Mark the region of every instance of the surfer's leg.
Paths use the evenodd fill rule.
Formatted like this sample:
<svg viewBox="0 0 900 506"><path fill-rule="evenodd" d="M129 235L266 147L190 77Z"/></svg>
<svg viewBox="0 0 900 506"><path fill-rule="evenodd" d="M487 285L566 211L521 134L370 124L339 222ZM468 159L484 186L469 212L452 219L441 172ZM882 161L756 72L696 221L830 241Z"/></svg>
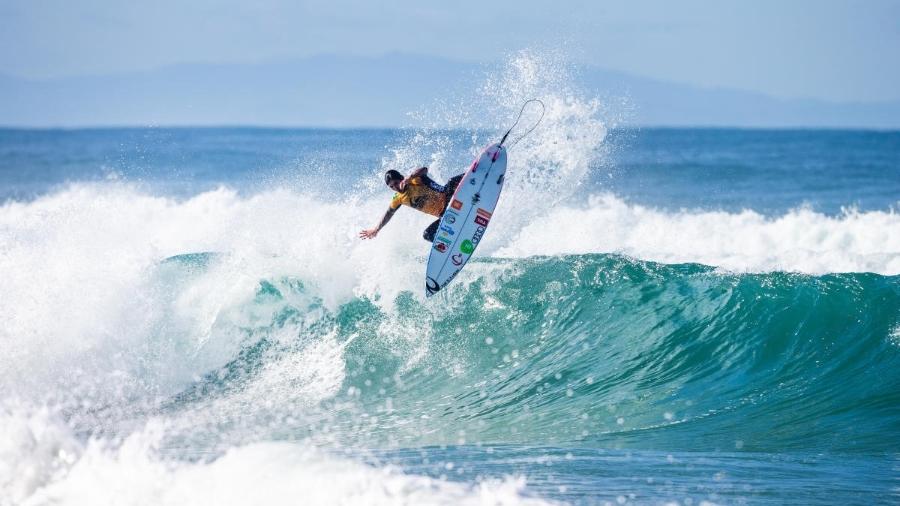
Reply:
<svg viewBox="0 0 900 506"><path fill-rule="evenodd" d="M447 183L444 188L444 192L443 193L445 197L444 210L445 211L450 202L453 195L461 180L465 174L459 174L459 175L452 177Z"/></svg>
<svg viewBox="0 0 900 506"><path fill-rule="evenodd" d="M440 219L436 220L424 230L423 234L423 238L430 243L433 242L435 234L437 230L440 223Z"/></svg>

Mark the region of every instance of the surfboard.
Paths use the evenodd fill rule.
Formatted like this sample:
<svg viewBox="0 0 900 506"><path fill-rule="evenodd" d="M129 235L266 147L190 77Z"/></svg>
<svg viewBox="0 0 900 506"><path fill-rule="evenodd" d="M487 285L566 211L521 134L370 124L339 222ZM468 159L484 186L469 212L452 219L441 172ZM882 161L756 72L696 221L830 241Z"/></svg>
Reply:
<svg viewBox="0 0 900 506"><path fill-rule="evenodd" d="M448 285L464 267L483 238L499 199L503 186L506 167L506 149L498 142L487 147L468 169L456 189L442 217L431 248L426 270L426 297L433 295Z"/></svg>

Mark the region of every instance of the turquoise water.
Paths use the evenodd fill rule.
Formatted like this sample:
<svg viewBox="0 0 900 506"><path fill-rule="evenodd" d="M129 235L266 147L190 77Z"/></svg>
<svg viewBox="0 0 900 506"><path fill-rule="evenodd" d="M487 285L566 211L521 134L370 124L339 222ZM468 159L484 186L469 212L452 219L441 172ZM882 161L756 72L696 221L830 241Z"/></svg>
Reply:
<svg viewBox="0 0 900 506"><path fill-rule="evenodd" d="M895 333L900 304L900 277L871 274L802 275L785 273L733 275L698 265L662 265L609 255L582 255L510 261L483 261L468 286L454 285L438 309L407 294L398 297L396 310L388 315L366 298L355 299L309 322L310 307L319 308L319 300L308 301L302 280L289 278L260 280L253 303L273 314L270 327L244 330L259 337L255 344L178 396L165 408L174 411L190 408L194 402L231 394L267 363L292 352L296 343L279 344L266 336L280 329L305 325L344 343L345 392L327 400L306 419L278 424L288 432L326 433L348 447L411 447L488 442L505 445L573 445L584 448L714 452L791 453L892 454L898 427L900 367ZM387 321L417 332L431 332L427 353L413 368L398 351L376 338ZM194 264L198 258L170 258L169 262ZM311 306L299 307L289 301L298 297Z"/></svg>
<svg viewBox="0 0 900 506"><path fill-rule="evenodd" d="M510 153L510 182L477 258L441 295L425 300L422 279L427 249L419 234L431 219L408 210L399 214L374 242L359 241L356 233L377 223L391 195L378 181L384 169L427 163L440 181L460 170L494 133L488 130L367 130L151 129L0 131L0 272L3 280L0 373L0 488L6 504L80 504L293 502L300 494L312 503L833 504L891 504L900 500L900 215L900 134L890 131L605 130L589 108L582 116L552 120Z"/></svg>

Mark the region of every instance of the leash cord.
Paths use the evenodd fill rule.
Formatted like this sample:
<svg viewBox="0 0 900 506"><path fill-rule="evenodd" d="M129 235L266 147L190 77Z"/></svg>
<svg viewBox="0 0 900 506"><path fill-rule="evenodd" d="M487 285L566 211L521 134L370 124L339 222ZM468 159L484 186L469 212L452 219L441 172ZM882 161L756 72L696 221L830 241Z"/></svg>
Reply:
<svg viewBox="0 0 900 506"><path fill-rule="evenodd" d="M512 126L509 129L503 136L500 142L501 147L503 145L512 131L517 125L521 118L525 108L530 103L534 102L540 104L542 111L540 117L531 127L508 146L511 148L533 131L538 126L542 120L546 111L546 106L541 100L534 98L524 102L516 119Z"/></svg>

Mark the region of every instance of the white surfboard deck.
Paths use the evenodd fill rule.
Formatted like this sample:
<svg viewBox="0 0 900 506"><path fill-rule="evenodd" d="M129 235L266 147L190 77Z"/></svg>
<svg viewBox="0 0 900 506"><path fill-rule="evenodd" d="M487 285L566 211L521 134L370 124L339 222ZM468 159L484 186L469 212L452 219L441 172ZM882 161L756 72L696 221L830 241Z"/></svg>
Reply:
<svg viewBox="0 0 900 506"><path fill-rule="evenodd" d="M426 297L433 295L450 283L466 264L482 239L495 209L503 186L506 167L506 149L496 142L487 147L467 171L461 180L442 218L434 239L426 270Z"/></svg>

